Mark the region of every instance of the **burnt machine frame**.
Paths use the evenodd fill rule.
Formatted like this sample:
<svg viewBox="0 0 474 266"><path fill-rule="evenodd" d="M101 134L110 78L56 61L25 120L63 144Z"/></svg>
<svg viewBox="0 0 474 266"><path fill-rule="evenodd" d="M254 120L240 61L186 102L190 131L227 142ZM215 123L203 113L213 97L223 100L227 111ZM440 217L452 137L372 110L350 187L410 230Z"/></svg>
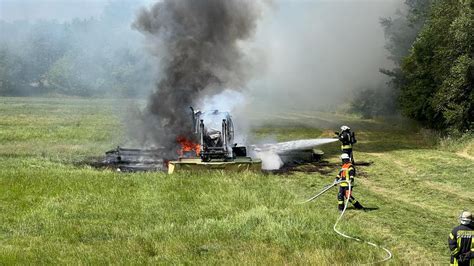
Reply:
<svg viewBox="0 0 474 266"><path fill-rule="evenodd" d="M239 146L235 143L233 143L234 137L234 127L231 116L228 112L219 112L217 109L210 112L216 114L224 114L225 118L222 121L220 141L216 146L209 145L208 135L206 135L205 121L200 116L205 113L200 111L196 111L191 107L194 129L194 134L196 134L199 139L201 147L200 156L202 161L206 162L213 161L230 161L238 157L247 157L245 146Z"/></svg>

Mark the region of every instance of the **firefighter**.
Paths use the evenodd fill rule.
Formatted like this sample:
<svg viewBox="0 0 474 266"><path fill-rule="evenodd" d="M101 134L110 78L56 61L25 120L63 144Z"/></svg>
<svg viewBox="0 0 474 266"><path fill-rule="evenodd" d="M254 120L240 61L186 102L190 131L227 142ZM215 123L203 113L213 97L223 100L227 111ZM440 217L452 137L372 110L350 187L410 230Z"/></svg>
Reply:
<svg viewBox="0 0 474 266"><path fill-rule="evenodd" d="M355 137L355 133L351 131L350 127L344 125L339 129L341 129L341 133L337 133L339 140L341 143L341 148L342 152L348 154L351 160L352 164L354 164L353 151L353 146L357 141Z"/></svg>
<svg viewBox="0 0 474 266"><path fill-rule="evenodd" d="M474 266L474 247L473 243L474 227L472 216L472 213L468 211L463 211L459 217L460 225L454 228L450 234L448 240L449 247L451 252L451 256L450 265Z"/></svg>
<svg viewBox="0 0 474 266"><path fill-rule="evenodd" d="M341 169L339 172L334 182L344 181L349 181L351 184L351 191L349 191L349 185L347 182L343 182L339 184L339 189L337 197L338 201L338 207L339 211L343 211L344 207L344 202L347 197L352 204L353 204L356 209L365 209L352 195L353 188L356 171L354 167L351 162L350 157L346 152L341 155L342 165Z"/></svg>

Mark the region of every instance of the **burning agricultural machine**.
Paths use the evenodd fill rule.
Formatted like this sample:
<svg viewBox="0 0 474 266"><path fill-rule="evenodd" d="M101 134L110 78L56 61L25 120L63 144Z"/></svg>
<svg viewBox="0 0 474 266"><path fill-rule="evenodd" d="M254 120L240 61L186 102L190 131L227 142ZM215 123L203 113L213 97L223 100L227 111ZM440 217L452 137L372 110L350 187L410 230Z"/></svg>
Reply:
<svg viewBox="0 0 474 266"><path fill-rule="evenodd" d="M182 146L183 151L178 159L168 163L168 173L172 173L177 170L212 169L216 169L238 171L246 170L261 171L261 160L248 157L245 146L240 146L234 142L234 128L230 113L216 110L204 112L200 111L195 111L191 106L193 125L193 139L197 139L199 143L195 143L185 138L179 137L178 141Z"/></svg>
<svg viewBox="0 0 474 266"><path fill-rule="evenodd" d="M180 170L221 170L242 171L246 170L255 171L260 171L262 167L262 161L259 159L253 159L247 156L247 151L245 146L240 146L234 143L234 126L229 112L221 112L217 110L206 112L196 111L191 107L193 125L192 132L192 136L185 137L180 135L176 140L181 149L177 151L176 157L171 160L165 160L162 155L166 152L161 149L129 149L118 147L116 149L106 152L105 164L113 167L120 171L168 171L168 173L173 173Z"/></svg>

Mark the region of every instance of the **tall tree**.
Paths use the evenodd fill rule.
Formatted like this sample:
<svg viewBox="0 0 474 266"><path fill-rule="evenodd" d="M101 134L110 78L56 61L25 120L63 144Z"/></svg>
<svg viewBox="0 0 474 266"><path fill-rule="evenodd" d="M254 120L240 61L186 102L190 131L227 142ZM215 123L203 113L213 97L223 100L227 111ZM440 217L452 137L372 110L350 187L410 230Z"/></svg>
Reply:
<svg viewBox="0 0 474 266"><path fill-rule="evenodd" d="M474 53L473 47L474 41L474 21L473 10L474 2L470 0L441 0L434 3L427 22L423 28L414 44L409 56L404 59L401 67L405 80L400 92L400 102L403 112L410 117L414 118L433 128L445 131L456 132L472 129L473 119L473 97L472 85L474 80L473 73L474 63L473 59Z"/></svg>
<svg viewBox="0 0 474 266"><path fill-rule="evenodd" d="M387 41L385 47L389 53L388 59L392 61L395 66L391 69L380 69L380 72L390 77L390 81L388 83L390 98L393 102L397 102L400 89L405 84L405 76L401 69L401 66L404 58L409 55L410 50L426 20L429 13L430 7L433 0L406 0L403 11L398 11L394 17L386 18L381 18L381 24L384 29L385 37Z"/></svg>

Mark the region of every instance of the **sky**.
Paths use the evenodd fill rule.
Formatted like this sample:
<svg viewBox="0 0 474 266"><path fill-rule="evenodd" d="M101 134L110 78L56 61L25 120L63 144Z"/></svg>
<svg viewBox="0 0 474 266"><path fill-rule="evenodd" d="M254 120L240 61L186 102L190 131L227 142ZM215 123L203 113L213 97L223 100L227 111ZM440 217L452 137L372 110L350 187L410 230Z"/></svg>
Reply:
<svg viewBox="0 0 474 266"><path fill-rule="evenodd" d="M86 18L91 17L96 17L100 15L107 1L103 0L0 0L0 18L7 21L18 20L24 20L49 19L61 21L68 20L74 17Z"/></svg>

